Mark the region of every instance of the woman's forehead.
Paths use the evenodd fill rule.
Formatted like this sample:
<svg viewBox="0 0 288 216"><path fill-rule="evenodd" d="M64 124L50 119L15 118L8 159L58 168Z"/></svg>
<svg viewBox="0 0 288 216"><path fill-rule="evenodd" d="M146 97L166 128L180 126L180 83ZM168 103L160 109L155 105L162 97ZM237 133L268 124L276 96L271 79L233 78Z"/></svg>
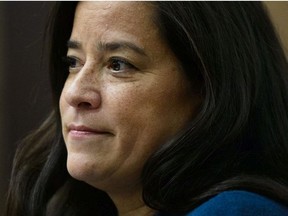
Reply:
<svg viewBox="0 0 288 216"><path fill-rule="evenodd" d="M100 28L102 33L107 32L111 33L117 31L124 33L132 33L140 39L140 36L146 37L150 35L155 33L158 29L153 19L154 15L154 11L150 4L138 2L82 2L78 4L76 9L72 34L74 35L78 32L85 32L89 31L98 34Z"/></svg>
<svg viewBox="0 0 288 216"><path fill-rule="evenodd" d="M70 41L76 41L82 44L84 49L91 45L94 47L99 47L99 44L109 44L121 41L127 45L128 43L133 44L138 47L151 58L160 58L168 52L170 48L164 39L158 27L155 22L154 16L155 14L154 7L151 3L135 2L81 2L77 7Z"/></svg>
<svg viewBox="0 0 288 216"><path fill-rule="evenodd" d="M79 12L83 17L82 11L85 10L85 15L92 18L97 16L99 22L103 20L108 18L114 21L119 20L125 20L131 23L136 22L139 20L150 19L153 12L153 8L151 3L139 2L133 2L125 1L127 2L118 1L120 2L92 1L86 2L81 2L77 5L75 17L77 18Z"/></svg>

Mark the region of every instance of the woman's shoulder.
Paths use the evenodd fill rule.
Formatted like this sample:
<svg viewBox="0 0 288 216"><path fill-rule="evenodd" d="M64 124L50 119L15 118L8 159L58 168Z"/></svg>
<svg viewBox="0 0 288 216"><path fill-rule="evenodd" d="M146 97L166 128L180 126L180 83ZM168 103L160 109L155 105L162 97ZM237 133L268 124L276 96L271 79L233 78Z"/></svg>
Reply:
<svg viewBox="0 0 288 216"><path fill-rule="evenodd" d="M223 192L212 198L201 205L186 215L188 216L205 216L209 215L214 216L226 216L230 215L237 216L253 216L257 215L258 216L288 216L288 207L281 204L273 200L261 195L254 193L246 191L238 190L229 191Z"/></svg>

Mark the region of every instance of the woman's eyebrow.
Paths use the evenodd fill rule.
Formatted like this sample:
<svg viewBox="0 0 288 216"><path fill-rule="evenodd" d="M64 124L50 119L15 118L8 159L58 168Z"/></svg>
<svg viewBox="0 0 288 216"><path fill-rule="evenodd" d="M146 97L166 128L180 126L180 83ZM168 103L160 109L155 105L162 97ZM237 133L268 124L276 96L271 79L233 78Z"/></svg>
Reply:
<svg viewBox="0 0 288 216"><path fill-rule="evenodd" d="M132 51L144 56L147 56L146 52L141 48L135 44L127 41L117 41L113 42L109 42L105 43L101 42L97 43L97 49L99 49L101 51L108 51L125 50L132 50Z"/></svg>
<svg viewBox="0 0 288 216"><path fill-rule="evenodd" d="M112 42L98 42L96 45L97 50L104 52L107 51L126 50L132 50L132 51L144 56L148 56L147 55L143 48L142 48L131 42L127 41L116 41ZM75 40L68 40L67 43L67 48L74 49L82 49L82 47L81 43Z"/></svg>
<svg viewBox="0 0 288 216"><path fill-rule="evenodd" d="M76 49L81 49L82 46L80 42L73 40L68 40L67 43L67 48Z"/></svg>

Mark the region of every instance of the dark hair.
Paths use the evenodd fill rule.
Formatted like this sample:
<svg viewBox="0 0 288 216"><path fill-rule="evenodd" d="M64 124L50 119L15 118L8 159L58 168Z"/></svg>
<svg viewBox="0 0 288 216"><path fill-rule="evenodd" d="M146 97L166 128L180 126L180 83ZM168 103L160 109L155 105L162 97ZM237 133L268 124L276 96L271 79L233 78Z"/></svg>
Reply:
<svg viewBox="0 0 288 216"><path fill-rule="evenodd" d="M194 208L206 200L225 190L242 189L256 192L288 205L288 68L287 61L270 20L263 6L258 2L153 2L156 11L155 20L167 42L180 61L190 81L199 83L199 90L203 97L203 103L199 112L186 129L152 155L143 170L143 197L146 204L155 209L171 213L184 212ZM66 149L61 133L58 102L68 72L61 59L67 52L66 43L71 33L76 3L72 2L56 3L48 31L47 42L50 46L51 74L51 82L55 105L55 109L43 125L20 145L15 158L7 205L6 216L30 216L43 215L53 205L52 215L113 215L117 215L117 209L106 193L70 177L66 168Z"/></svg>

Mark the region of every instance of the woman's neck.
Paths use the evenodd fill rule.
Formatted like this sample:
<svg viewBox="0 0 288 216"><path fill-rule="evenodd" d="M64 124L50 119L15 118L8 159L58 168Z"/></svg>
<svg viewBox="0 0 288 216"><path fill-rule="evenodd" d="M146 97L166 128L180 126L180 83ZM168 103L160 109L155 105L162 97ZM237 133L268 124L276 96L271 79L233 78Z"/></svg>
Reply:
<svg viewBox="0 0 288 216"><path fill-rule="evenodd" d="M136 216L134 215L141 216L151 216L155 215L155 210L152 209L147 206L144 202L142 198L142 190L138 190L135 192L136 191L132 192L125 191L125 193L108 193L110 197L113 201L118 211L118 215L121 216Z"/></svg>
<svg viewBox="0 0 288 216"><path fill-rule="evenodd" d="M155 211L144 205L137 207L133 209L128 210L127 208L125 212L119 210L118 213L119 216L136 216L134 215L141 216L151 216L155 215Z"/></svg>

